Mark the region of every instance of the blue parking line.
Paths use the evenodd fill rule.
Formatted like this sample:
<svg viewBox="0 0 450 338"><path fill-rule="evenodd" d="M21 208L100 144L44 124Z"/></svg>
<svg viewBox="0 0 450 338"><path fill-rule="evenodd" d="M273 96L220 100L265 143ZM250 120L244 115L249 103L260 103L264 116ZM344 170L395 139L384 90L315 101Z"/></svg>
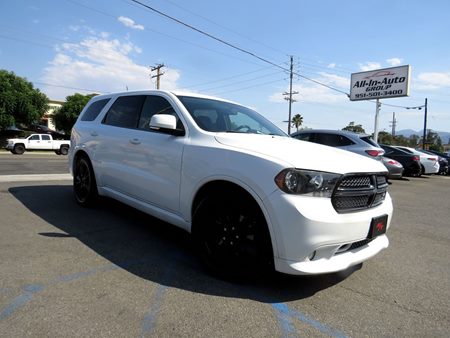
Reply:
<svg viewBox="0 0 450 338"><path fill-rule="evenodd" d="M283 332L283 337L292 337L295 332L294 328L291 321L293 319L297 319L304 323L308 324L321 332L328 335L332 337L341 338L346 338L347 336L341 332L330 327L322 323L307 316L299 311L290 308L284 303L273 303L272 306L276 311L278 320L279 320L281 328ZM288 317L289 319L285 318Z"/></svg>
<svg viewBox="0 0 450 338"><path fill-rule="evenodd" d="M141 338L151 334L155 327L158 313L163 303L164 297L169 287L165 285L173 278L174 269L173 268L173 262L182 257L181 252L176 252L171 255L170 263L171 261L172 263L167 266L164 271L160 283L154 292L152 296L152 300L150 304L150 308L147 313L144 317L142 323L142 331Z"/></svg>
<svg viewBox="0 0 450 338"><path fill-rule="evenodd" d="M27 285L22 288L23 293L18 296L9 304L4 308L0 314L0 321L1 321L7 318L18 309L20 308L30 301L35 293L37 293L43 290L44 286L40 284L33 284L31 285Z"/></svg>
<svg viewBox="0 0 450 338"><path fill-rule="evenodd" d="M0 313L0 321L4 320L10 316L15 312L32 300L34 294L38 293L42 291L47 287L61 282L68 282L92 275L99 272L113 270L118 268L118 266L114 264L103 266L86 271L67 275L60 276L45 285L41 284L33 284L22 287L22 293L18 296L3 309Z"/></svg>

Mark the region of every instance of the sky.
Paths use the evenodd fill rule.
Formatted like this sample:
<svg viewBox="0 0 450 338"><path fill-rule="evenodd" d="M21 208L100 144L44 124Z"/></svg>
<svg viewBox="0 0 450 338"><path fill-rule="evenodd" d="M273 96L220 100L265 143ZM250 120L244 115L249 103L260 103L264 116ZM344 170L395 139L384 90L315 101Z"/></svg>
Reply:
<svg viewBox="0 0 450 338"><path fill-rule="evenodd" d="M288 104L283 95L289 88L289 60L293 56L295 73L302 75L293 77L294 100L291 115L301 114L304 128L341 129L351 122L362 125L368 134L374 131L375 101L350 101L345 94L350 92L351 73L403 65L411 65L410 96L382 100L378 129L390 132L394 112L397 131L404 129L423 130L424 110L405 108L423 106L428 98L427 129L450 132L450 2L446 0L379 0L375 2L348 0L287 1L249 0L245 1L169 0L138 0L148 8L131 0L0 0L0 67L26 78L51 99L64 100L67 95L155 89L156 80L150 69L162 63L161 89L201 93L231 100L253 108L287 132ZM180 22L207 33L214 38L199 33ZM179 22L169 19L156 11L175 18Z"/></svg>

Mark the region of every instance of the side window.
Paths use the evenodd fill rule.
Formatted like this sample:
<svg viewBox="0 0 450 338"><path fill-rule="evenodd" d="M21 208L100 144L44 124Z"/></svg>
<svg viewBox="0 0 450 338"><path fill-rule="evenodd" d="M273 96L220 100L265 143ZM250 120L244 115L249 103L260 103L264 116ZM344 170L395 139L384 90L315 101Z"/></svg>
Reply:
<svg viewBox="0 0 450 338"><path fill-rule="evenodd" d="M164 98L160 96L155 96L151 95L146 97L139 120L138 127L140 129L146 130L150 130L150 122L153 115L159 114L163 114L172 115L176 117L177 123L177 129L184 130L183 124L174 109L168 101Z"/></svg>
<svg viewBox="0 0 450 338"><path fill-rule="evenodd" d="M299 134L295 136L295 138L303 141L311 141L311 133L301 133L303 134Z"/></svg>
<svg viewBox="0 0 450 338"><path fill-rule="evenodd" d="M93 102L87 109L81 118L81 121L91 121L95 120L101 111L110 100L110 98L106 98L108 99L104 99Z"/></svg>
<svg viewBox="0 0 450 338"><path fill-rule="evenodd" d="M137 128L140 112L146 96L142 95L135 96L123 96L118 98L113 104L108 111L103 121L104 124L125 128Z"/></svg>
<svg viewBox="0 0 450 338"><path fill-rule="evenodd" d="M320 133L316 134L316 142L325 145L336 147L347 146L353 144L354 144L351 140L346 137L341 135L323 133Z"/></svg>
<svg viewBox="0 0 450 338"><path fill-rule="evenodd" d="M30 137L29 140L35 140L39 141L40 140L40 136L38 135L34 135Z"/></svg>
<svg viewBox="0 0 450 338"><path fill-rule="evenodd" d="M41 135L42 140L45 141L50 141L51 140L49 135Z"/></svg>

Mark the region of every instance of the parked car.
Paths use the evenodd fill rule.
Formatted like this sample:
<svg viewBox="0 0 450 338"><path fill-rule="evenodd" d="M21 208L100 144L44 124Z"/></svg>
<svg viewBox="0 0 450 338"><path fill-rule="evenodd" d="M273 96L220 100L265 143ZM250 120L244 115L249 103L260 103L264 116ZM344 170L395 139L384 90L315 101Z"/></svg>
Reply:
<svg viewBox="0 0 450 338"><path fill-rule="evenodd" d="M67 135L61 132L56 131L49 128L49 127L42 125L34 124L22 129L25 130L30 131L35 133L44 134L48 134L52 135L53 139L58 140L69 140L71 135Z"/></svg>
<svg viewBox="0 0 450 338"><path fill-rule="evenodd" d="M447 159L444 157L439 155L434 152L427 150L419 149L415 149L417 150L424 153L431 155L434 155L438 157L439 169L439 170L438 174L445 175L447 175L449 172L449 164L448 159Z"/></svg>
<svg viewBox="0 0 450 338"><path fill-rule="evenodd" d="M380 147L384 149L386 156L395 160L401 163L404 168L403 175L408 176L414 176L416 177L421 176L422 170L420 162L420 156L412 154L403 150L396 148L392 146L386 145L381 144Z"/></svg>
<svg viewBox="0 0 450 338"><path fill-rule="evenodd" d="M403 173L404 169L402 164L395 160L384 156L382 158L383 165L384 164L388 170L390 179L398 179L402 178Z"/></svg>
<svg viewBox="0 0 450 338"><path fill-rule="evenodd" d="M191 232L200 255L211 270L223 275L240 276L270 268L289 274L319 274L339 271L369 259L388 246L389 242L385 232L389 227L392 215L392 202L387 189L387 170L381 163L352 153L311 143L294 140L253 110L229 101L196 94L185 94L166 91L143 91L94 96L82 111L73 128L69 156L70 171L73 175L74 197L81 206L93 205L98 195L111 197Z"/></svg>
<svg viewBox="0 0 450 338"><path fill-rule="evenodd" d="M439 172L439 164L438 159L436 155L430 155L419 151L413 148L401 146L395 146L396 148L401 149L412 154L417 155L420 157L420 161L423 175L424 174L435 174Z"/></svg>
<svg viewBox="0 0 450 338"><path fill-rule="evenodd" d="M300 140L312 142L334 147L349 151L381 161L381 157L384 153L384 150L375 142L371 139L370 135L351 132L350 131L336 130L327 130L310 129L306 130L303 130L296 132L291 135L292 137Z"/></svg>
<svg viewBox="0 0 450 338"><path fill-rule="evenodd" d="M67 155L70 145L70 141L66 140L54 140L51 134L33 134L28 137L24 139L19 138L9 139L7 141L6 149L10 151L14 154L21 155L26 151L35 150L49 150L54 152L59 155Z"/></svg>

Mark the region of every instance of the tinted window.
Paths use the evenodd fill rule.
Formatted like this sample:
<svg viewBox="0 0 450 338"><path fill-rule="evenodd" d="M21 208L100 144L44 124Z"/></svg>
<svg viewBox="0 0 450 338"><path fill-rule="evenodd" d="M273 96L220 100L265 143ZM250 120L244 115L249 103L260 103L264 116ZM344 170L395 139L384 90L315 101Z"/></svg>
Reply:
<svg viewBox="0 0 450 338"><path fill-rule="evenodd" d="M96 119L96 118L104 107L110 100L109 98L105 99L104 99L96 101L89 106L83 115L81 119L81 121L92 121Z"/></svg>
<svg viewBox="0 0 450 338"><path fill-rule="evenodd" d="M311 141L311 135L313 134L309 133L300 133L302 134L295 135L294 138L305 141Z"/></svg>
<svg viewBox="0 0 450 338"><path fill-rule="evenodd" d="M50 140L50 136L48 135L43 135L41 136L42 140L49 141Z"/></svg>
<svg viewBox="0 0 450 338"><path fill-rule="evenodd" d="M412 154L414 153L410 150L406 148L398 148L401 150L407 153Z"/></svg>
<svg viewBox="0 0 450 338"><path fill-rule="evenodd" d="M346 146L354 144L355 143L348 138L342 135L333 134L321 133L317 133L316 136L315 142L318 143L326 145L335 147Z"/></svg>
<svg viewBox="0 0 450 338"><path fill-rule="evenodd" d="M114 126L126 128L137 128L140 112L146 97L147 96L141 95L137 96L127 96L119 97L113 104L108 111L104 119L103 123Z"/></svg>
<svg viewBox="0 0 450 338"><path fill-rule="evenodd" d="M158 96L147 96L144 103L140 117L138 125L138 129L150 130L150 122L153 115L160 114L165 114L175 116L177 121L177 129L184 130L183 124L173 108L169 102L165 98Z"/></svg>
<svg viewBox="0 0 450 338"><path fill-rule="evenodd" d="M366 137L361 137L360 139L369 144L375 147L379 147L379 145L372 140L369 136L364 136Z"/></svg>
<svg viewBox="0 0 450 338"><path fill-rule="evenodd" d="M30 137L29 140L40 140L40 139L39 135L34 135Z"/></svg>

